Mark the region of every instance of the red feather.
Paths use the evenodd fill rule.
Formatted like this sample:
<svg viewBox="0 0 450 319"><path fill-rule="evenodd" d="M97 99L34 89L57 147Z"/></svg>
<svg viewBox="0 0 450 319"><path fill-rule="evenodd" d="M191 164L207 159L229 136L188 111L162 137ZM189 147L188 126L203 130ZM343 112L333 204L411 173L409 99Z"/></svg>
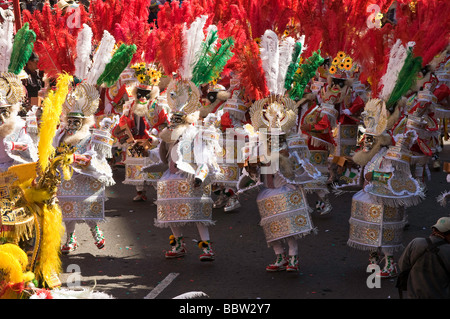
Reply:
<svg viewBox="0 0 450 319"><path fill-rule="evenodd" d="M61 73L65 72L72 74L75 70L74 62L76 58L76 37L80 30L76 30L80 27L67 23L70 15L63 16L61 10L56 7L52 10L49 5L45 5L41 11L36 10L33 14L25 10L23 14L24 18L24 22L30 22L30 27L36 34L36 41L34 46L34 50L39 57L38 67L46 72L49 77L56 77Z"/></svg>
<svg viewBox="0 0 450 319"><path fill-rule="evenodd" d="M396 13L397 24L396 25L396 36L402 40L404 44L410 41L415 41L414 51L414 55L422 57L423 65L429 64L434 57L445 49L449 42L450 38L450 6L450 2L445 0L425 1L419 1L415 2L415 6L411 6L409 2L404 1L399 1Z"/></svg>
<svg viewBox="0 0 450 319"><path fill-rule="evenodd" d="M262 67L262 62L260 57L258 44L253 39L249 39L243 43L237 43L235 53L237 57L236 66L236 71L244 88L245 93L250 100L259 100L269 95L269 91L266 83L264 71Z"/></svg>

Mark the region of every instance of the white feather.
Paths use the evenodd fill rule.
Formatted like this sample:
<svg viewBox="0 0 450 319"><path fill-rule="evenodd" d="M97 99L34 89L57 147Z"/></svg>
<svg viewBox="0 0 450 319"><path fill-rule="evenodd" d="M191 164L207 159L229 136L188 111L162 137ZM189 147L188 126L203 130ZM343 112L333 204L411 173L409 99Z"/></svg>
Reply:
<svg viewBox="0 0 450 319"><path fill-rule="evenodd" d="M6 20L0 26L0 72L7 72L9 66L13 45L13 39L14 35L13 34L14 30L13 17L9 15Z"/></svg>
<svg viewBox="0 0 450 319"><path fill-rule="evenodd" d="M264 34L261 39L260 48L260 54L262 62L262 67L264 71L269 92L276 95L278 86L277 84L278 80L279 54L278 37L276 33L271 30L266 30Z"/></svg>
<svg viewBox="0 0 450 319"><path fill-rule="evenodd" d="M285 91L284 84L286 76L286 73L290 64L292 61L292 55L295 45L295 40L291 37L287 37L281 41L279 48L279 58L278 79L278 83L277 90L276 94L280 95L284 95Z"/></svg>
<svg viewBox="0 0 450 319"><path fill-rule="evenodd" d="M83 288L76 290L69 289L65 288L57 288L50 291L50 293L53 299L114 299L113 297L105 293L95 291L90 288ZM46 295L42 294L35 294L30 297L30 299L44 299Z"/></svg>
<svg viewBox="0 0 450 319"><path fill-rule="evenodd" d="M107 63L111 60L114 47L115 43L115 39L109 32L105 30L101 41L96 53L93 58L92 65L87 78L87 83L95 85L98 79L103 72Z"/></svg>
<svg viewBox="0 0 450 319"><path fill-rule="evenodd" d="M208 16L203 14L202 16L198 17L184 33L185 38L186 42L186 51L182 63L181 67L180 72L181 77L188 80L192 78L192 71L196 61L198 51L201 49L201 46L205 36L203 29L206 23Z"/></svg>
<svg viewBox="0 0 450 319"><path fill-rule="evenodd" d="M397 82L400 71L404 64L405 60L407 56L407 50L402 44L400 38L391 48L389 60L386 73L382 77L380 80L380 85L382 85L380 96L380 98L386 101L388 100Z"/></svg>
<svg viewBox="0 0 450 319"><path fill-rule="evenodd" d="M74 75L80 79L85 79L91 66L92 62L90 58L92 47L92 43L93 33L91 29L87 24L83 24L83 28L80 32L78 36L77 43L77 57L75 61L75 71Z"/></svg>
<svg viewBox="0 0 450 319"><path fill-rule="evenodd" d="M171 299L191 299L199 297L209 297L208 295L201 291L191 291L193 292L188 292L177 296Z"/></svg>

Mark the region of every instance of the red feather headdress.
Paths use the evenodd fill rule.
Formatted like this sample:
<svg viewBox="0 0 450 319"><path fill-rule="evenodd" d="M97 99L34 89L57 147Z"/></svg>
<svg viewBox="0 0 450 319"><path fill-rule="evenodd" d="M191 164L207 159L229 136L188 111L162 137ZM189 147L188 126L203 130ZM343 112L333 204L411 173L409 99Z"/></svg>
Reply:
<svg viewBox="0 0 450 319"><path fill-rule="evenodd" d="M450 2L445 0L421 1L407 1L403 0L398 2L396 13L396 36L402 40L405 45L412 40L415 44L414 47L414 55L422 57L422 65L424 66L430 63L435 56L443 51L448 45L450 38Z"/></svg>
<svg viewBox="0 0 450 319"><path fill-rule="evenodd" d="M36 10L32 15L28 10L24 10L23 14L25 22L29 22L31 28L36 34L36 41L34 46L34 50L39 57L38 67L46 72L49 77L56 77L60 74L66 72L72 75L75 69L74 62L76 58L76 47L77 37L81 29L82 25L68 23L72 17L69 10L64 16L60 9L56 6L52 9L49 5L45 5L41 11ZM85 14L84 9L80 8L80 22L88 20Z"/></svg>

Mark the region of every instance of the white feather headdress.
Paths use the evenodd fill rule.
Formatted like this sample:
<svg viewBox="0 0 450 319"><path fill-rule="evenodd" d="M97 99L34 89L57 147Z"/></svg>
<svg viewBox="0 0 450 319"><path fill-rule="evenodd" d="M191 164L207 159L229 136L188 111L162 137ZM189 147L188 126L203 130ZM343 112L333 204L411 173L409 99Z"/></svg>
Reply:
<svg viewBox="0 0 450 319"><path fill-rule="evenodd" d="M9 15L4 22L0 26L0 72L8 72L8 68L13 47L14 30L13 17Z"/></svg>
<svg viewBox="0 0 450 319"><path fill-rule="evenodd" d="M77 57L75 61L75 71L74 75L80 79L86 79L90 68L92 65L91 57L90 57L92 50L92 43L93 33L91 29L87 24L83 24L83 28L80 32L78 36L76 50L77 48Z"/></svg>
<svg viewBox="0 0 450 319"><path fill-rule="evenodd" d="M295 45L295 40L291 37L286 37L280 40L275 32L267 29L261 39L260 55L262 62L262 66L264 71L269 92L275 95L283 95L285 92L284 84L288 68L292 60L292 55Z"/></svg>

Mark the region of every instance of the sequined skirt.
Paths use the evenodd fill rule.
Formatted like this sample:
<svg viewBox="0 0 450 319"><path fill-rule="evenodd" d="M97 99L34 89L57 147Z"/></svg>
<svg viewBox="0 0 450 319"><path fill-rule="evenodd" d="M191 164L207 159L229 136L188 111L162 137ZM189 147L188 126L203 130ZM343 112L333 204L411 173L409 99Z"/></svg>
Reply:
<svg viewBox="0 0 450 319"><path fill-rule="evenodd" d="M128 157L125 162L125 179L123 182L124 184L133 185L142 185L151 183L155 182L162 177L163 172L141 172L142 168L157 163L149 157Z"/></svg>
<svg viewBox="0 0 450 319"><path fill-rule="evenodd" d="M214 184L218 184L230 186L237 186L240 176L240 169L238 165L236 163L235 165L231 164L229 165L220 165L220 175L219 173L220 178L215 179L211 182Z"/></svg>
<svg viewBox="0 0 450 319"><path fill-rule="evenodd" d="M327 150L310 150L310 157L309 159L311 164L315 166L322 174L328 174L328 159L330 152Z"/></svg>
<svg viewBox="0 0 450 319"><path fill-rule="evenodd" d="M154 224L159 227L166 227L171 225L175 226L198 222L208 225L213 224L212 217L212 212L211 185L203 185L199 187L194 187L194 182L192 178L187 178L177 174L172 174L167 171L157 183L157 217Z"/></svg>
<svg viewBox="0 0 450 319"><path fill-rule="evenodd" d="M340 124L336 127L336 131L337 135L335 139L337 144L334 155L339 156L351 156L352 152L356 151L357 145L357 141L358 125L343 124L345 125Z"/></svg>
<svg viewBox="0 0 450 319"><path fill-rule="evenodd" d="M273 189L265 189L258 194L257 203L261 219L260 224L262 226L268 245L272 242L290 237L301 237L310 233L314 229L304 191L300 188L293 189L286 186Z"/></svg>
<svg viewBox="0 0 450 319"><path fill-rule="evenodd" d="M94 178L86 175L76 174L69 180L63 180L59 188L58 189L57 196L63 216L63 220L84 220L88 219L93 220L104 220L104 203L106 199L105 192L105 185Z"/></svg>
<svg viewBox="0 0 450 319"><path fill-rule="evenodd" d="M352 202L350 224L350 233L348 243L349 246L359 249L373 251L383 247L383 251L393 252L403 248L402 242L403 236L403 230L405 223L405 209L402 207L393 207L385 205L381 205L374 202L371 198L369 194L363 191L360 191L353 196Z"/></svg>

